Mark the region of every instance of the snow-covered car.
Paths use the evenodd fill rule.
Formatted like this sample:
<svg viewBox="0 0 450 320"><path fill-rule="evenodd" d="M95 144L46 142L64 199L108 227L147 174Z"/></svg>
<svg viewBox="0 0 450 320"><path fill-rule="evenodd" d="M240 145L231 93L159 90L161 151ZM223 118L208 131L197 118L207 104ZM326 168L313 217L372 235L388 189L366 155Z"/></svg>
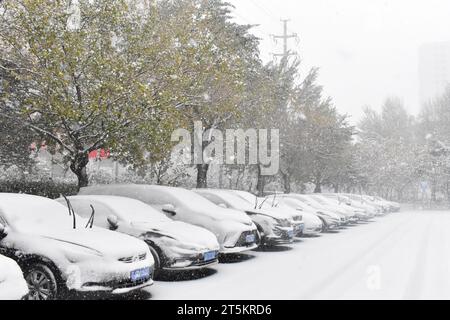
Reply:
<svg viewBox="0 0 450 320"><path fill-rule="evenodd" d="M306 211L311 211L318 216L321 220L323 224L323 231L327 231L332 230L339 228L344 221L343 217L318 205L303 195L299 194L290 193L283 196L287 198L292 198L300 201L299 207Z"/></svg>
<svg viewBox="0 0 450 320"><path fill-rule="evenodd" d="M304 224L302 220L302 215L294 210L288 210L275 207L272 202L268 202L267 196L266 198L257 197L249 192L244 191L240 190L228 190L237 195L248 202L253 206L260 209L268 210L276 212L284 215L289 217L289 220L293 227L295 236L300 236L303 230Z"/></svg>
<svg viewBox="0 0 450 320"><path fill-rule="evenodd" d="M19 300L25 298L28 293L28 287L22 272L20 268L15 261L11 259L4 256L0 255L0 300ZM0 234L2 233L0 230Z"/></svg>
<svg viewBox="0 0 450 320"><path fill-rule="evenodd" d="M192 190L219 206L245 212L250 217L257 227L261 238L261 244L268 245L285 244L293 241L294 235L294 230L289 220L289 217L280 213L268 210L256 208L251 204L245 200L229 191L223 190L199 189Z"/></svg>
<svg viewBox="0 0 450 320"><path fill-rule="evenodd" d="M343 194L346 196L350 199L351 199L353 204L362 205L372 207L375 211L377 216L379 216L383 215L387 212L387 208L381 203L377 203L370 200L370 199L363 195L347 194Z"/></svg>
<svg viewBox="0 0 450 320"><path fill-rule="evenodd" d="M378 196L373 196L372 198L376 201L378 201L382 203L384 202L385 205L389 208L389 212L398 212L401 210L401 206L398 202L390 201L384 199Z"/></svg>
<svg viewBox="0 0 450 320"><path fill-rule="evenodd" d="M353 201L348 197L344 195L335 193L326 193L321 195L331 200L340 205L345 205L355 210L357 217L361 220L367 220L372 218L377 215L377 211L375 207L370 206Z"/></svg>
<svg viewBox="0 0 450 320"><path fill-rule="evenodd" d="M223 254L243 252L257 248L258 244L258 232L256 226L248 216L243 212L220 207L196 193L187 189L161 186L149 185L123 184L125 185L117 185L93 186L80 189L80 195L113 195L117 196L128 197L139 200L163 212L171 219L188 223L204 228L212 232L216 236L220 246L220 253Z"/></svg>
<svg viewBox="0 0 450 320"><path fill-rule="evenodd" d="M356 211L343 204L339 204L336 202L332 201L329 199L320 194L308 194L307 196L309 197L318 203L323 207L329 210L337 213L345 217L345 224L357 222L359 220L358 219Z"/></svg>
<svg viewBox="0 0 450 320"><path fill-rule="evenodd" d="M142 241L130 236L91 226L90 221L82 218L56 201L36 196L17 194L0 194L0 253L16 261L21 268L30 291L28 298L38 300L57 299L68 291L89 292L108 292L114 294L121 294L149 286L153 283L152 276L154 261L147 245Z"/></svg>
<svg viewBox="0 0 450 320"><path fill-rule="evenodd" d="M330 208L336 208L340 212L344 213L349 216L350 222L356 222L360 220L368 220L373 217L363 209L359 209L346 204L343 198L339 199L335 199L331 197L321 194L316 194L311 196L322 204L330 206Z"/></svg>
<svg viewBox="0 0 450 320"><path fill-rule="evenodd" d="M91 205L95 210L95 216L94 225L123 233L139 238L147 243L155 261L155 271L153 275L157 276L160 270L178 271L204 268L218 263L219 244L214 234L207 230L193 225L178 221L173 221L161 212L142 202L131 198L112 196L94 195L90 196L74 196L68 198L75 212L85 218L89 218L91 214ZM57 199L60 203L65 204L65 199Z"/></svg>
<svg viewBox="0 0 450 320"><path fill-rule="evenodd" d="M276 201L276 208L288 208L292 210L296 210L301 212L302 218L304 225L302 235L308 235L306 236L316 235L322 232L324 228L324 224L318 215L313 208L303 204L302 202L296 199L292 198L285 197L284 195L273 195L268 197L268 202Z"/></svg>
<svg viewBox="0 0 450 320"><path fill-rule="evenodd" d="M301 200L306 202L309 205L313 207L322 212L332 212L335 216L339 218L340 224L341 225L346 225L351 222L350 221L350 217L346 214L334 207L322 203L317 199L313 197L309 194L304 194L300 195L297 196L301 197Z"/></svg>

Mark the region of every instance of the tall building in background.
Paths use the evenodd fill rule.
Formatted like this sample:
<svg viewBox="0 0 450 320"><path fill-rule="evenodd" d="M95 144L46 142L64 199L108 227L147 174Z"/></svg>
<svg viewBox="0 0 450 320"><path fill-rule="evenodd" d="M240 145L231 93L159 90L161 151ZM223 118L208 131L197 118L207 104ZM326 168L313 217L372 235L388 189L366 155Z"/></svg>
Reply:
<svg viewBox="0 0 450 320"><path fill-rule="evenodd" d="M450 41L448 42L441 42L425 44L420 47L419 52L419 70L420 92L420 101L422 105L442 94L446 87L450 85Z"/></svg>

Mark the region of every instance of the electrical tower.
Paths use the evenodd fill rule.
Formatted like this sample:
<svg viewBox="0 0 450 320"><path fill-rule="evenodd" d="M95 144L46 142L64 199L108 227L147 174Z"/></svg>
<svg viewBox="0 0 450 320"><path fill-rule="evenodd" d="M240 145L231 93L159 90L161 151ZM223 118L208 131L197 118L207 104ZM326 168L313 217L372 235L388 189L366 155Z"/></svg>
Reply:
<svg viewBox="0 0 450 320"><path fill-rule="evenodd" d="M273 53L274 58L277 57L281 57L286 59L290 56L296 55L296 53L290 52L288 49L288 40L293 38L298 39L298 35L296 33L288 34L288 24L289 20L287 19L283 19L280 21L284 24L283 25L284 30L283 35L272 35L272 36L275 41L278 39L282 39L283 41L283 53L279 54L280 53Z"/></svg>

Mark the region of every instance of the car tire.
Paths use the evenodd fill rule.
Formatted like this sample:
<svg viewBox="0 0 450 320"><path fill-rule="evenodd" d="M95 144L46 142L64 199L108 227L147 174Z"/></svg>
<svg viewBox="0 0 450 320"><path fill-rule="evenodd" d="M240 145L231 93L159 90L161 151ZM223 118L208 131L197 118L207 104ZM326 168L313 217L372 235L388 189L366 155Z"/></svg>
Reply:
<svg viewBox="0 0 450 320"><path fill-rule="evenodd" d="M324 233L328 231L328 223L327 225L326 220L321 217L319 217L322 222L322 231L320 232Z"/></svg>
<svg viewBox="0 0 450 320"><path fill-rule="evenodd" d="M266 245L266 241L265 234L262 227L258 224L255 223L255 224L257 228L257 242L258 246L264 246Z"/></svg>
<svg viewBox="0 0 450 320"><path fill-rule="evenodd" d="M161 269L161 260L158 253L157 252L153 247L149 246L149 249L152 255L155 262L154 261L153 279L155 279L160 275Z"/></svg>
<svg viewBox="0 0 450 320"><path fill-rule="evenodd" d="M26 298L28 300L53 300L57 299L58 295L58 285L54 274L49 267L43 264L35 264L25 269L24 273L24 277L27 283L29 289L29 293Z"/></svg>

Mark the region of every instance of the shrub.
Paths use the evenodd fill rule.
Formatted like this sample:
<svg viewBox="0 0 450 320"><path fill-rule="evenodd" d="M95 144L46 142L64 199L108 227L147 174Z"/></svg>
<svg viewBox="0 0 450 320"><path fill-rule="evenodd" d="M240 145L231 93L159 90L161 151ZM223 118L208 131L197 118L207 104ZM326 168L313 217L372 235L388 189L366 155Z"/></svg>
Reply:
<svg viewBox="0 0 450 320"><path fill-rule="evenodd" d="M34 195L46 197L53 199L59 198L61 194L68 195L74 195L78 193L78 188L76 183L64 182L56 182L51 180L43 181L10 180L2 180L0 183L0 192L9 193L21 193Z"/></svg>

